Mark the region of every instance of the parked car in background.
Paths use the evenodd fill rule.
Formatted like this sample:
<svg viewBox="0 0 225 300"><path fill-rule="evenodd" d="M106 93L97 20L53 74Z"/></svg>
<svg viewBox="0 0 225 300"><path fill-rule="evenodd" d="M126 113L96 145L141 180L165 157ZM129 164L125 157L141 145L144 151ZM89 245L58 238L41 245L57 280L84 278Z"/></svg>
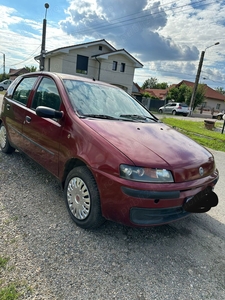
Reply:
<svg viewBox="0 0 225 300"><path fill-rule="evenodd" d="M13 81L8 79L6 80L5 80L1 82L0 83L0 91L7 90L7 89L12 82Z"/></svg>
<svg viewBox="0 0 225 300"><path fill-rule="evenodd" d="M219 177L213 156L209 151L179 132L165 125L139 103L120 88L98 81L66 74L59 74L48 72L38 72L22 75L14 80L4 96L0 118L0 147L3 153L11 153L16 149L22 151L54 175L60 182L64 191L67 208L71 217L76 224L83 228L95 228L101 225L106 219L131 226L150 226L163 224L183 218L194 212L205 212L218 204L218 199L213 189L217 182Z"/></svg>
<svg viewBox="0 0 225 300"><path fill-rule="evenodd" d="M189 113L189 109L187 104L185 103L171 102L159 108L159 113L171 114L175 115L179 115L187 116Z"/></svg>
<svg viewBox="0 0 225 300"><path fill-rule="evenodd" d="M224 113L225 112L220 112L222 113L218 113L215 117L216 119L221 120L223 119Z"/></svg>

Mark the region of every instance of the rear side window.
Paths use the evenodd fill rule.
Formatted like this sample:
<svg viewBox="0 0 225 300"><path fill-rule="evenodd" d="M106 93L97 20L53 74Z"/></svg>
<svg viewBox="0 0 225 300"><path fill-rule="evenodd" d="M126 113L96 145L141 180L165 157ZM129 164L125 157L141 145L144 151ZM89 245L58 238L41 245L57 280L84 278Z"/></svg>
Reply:
<svg viewBox="0 0 225 300"><path fill-rule="evenodd" d="M14 91L13 95L13 99L18 102L22 104L26 105L28 101L29 95L35 82L37 78L38 77L31 77L27 78L24 78L19 84Z"/></svg>

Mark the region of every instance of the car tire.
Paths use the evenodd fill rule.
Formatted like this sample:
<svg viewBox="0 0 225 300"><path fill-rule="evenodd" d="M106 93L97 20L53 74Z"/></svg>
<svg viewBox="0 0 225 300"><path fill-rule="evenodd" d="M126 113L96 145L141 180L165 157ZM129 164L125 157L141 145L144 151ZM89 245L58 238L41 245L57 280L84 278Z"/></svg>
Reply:
<svg viewBox="0 0 225 300"><path fill-rule="evenodd" d="M222 116L218 116L217 118L218 120L222 120Z"/></svg>
<svg viewBox="0 0 225 300"><path fill-rule="evenodd" d="M161 114L164 112L160 109L159 112Z"/></svg>
<svg viewBox="0 0 225 300"><path fill-rule="evenodd" d="M0 87L0 91L3 91L5 89L2 87Z"/></svg>
<svg viewBox="0 0 225 300"><path fill-rule="evenodd" d="M66 179L64 192L66 203L67 208L72 219L79 227L86 229L94 229L99 227L105 222L105 218L103 218L101 211L101 205L99 193L96 182L92 174L89 169L85 166L81 166L75 168L71 170Z"/></svg>
<svg viewBox="0 0 225 300"><path fill-rule="evenodd" d="M2 124L1 123L0 130L0 148L2 152L9 154L14 152L15 150L15 148L10 145L8 138L6 129L4 125Z"/></svg>
<svg viewBox="0 0 225 300"><path fill-rule="evenodd" d="M172 115L176 115L176 110L173 110L172 113Z"/></svg>

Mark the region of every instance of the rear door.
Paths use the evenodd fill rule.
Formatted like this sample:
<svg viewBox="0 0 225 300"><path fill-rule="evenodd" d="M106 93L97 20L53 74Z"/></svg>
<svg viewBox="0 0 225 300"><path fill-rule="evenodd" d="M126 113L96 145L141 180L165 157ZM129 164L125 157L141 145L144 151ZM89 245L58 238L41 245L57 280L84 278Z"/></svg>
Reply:
<svg viewBox="0 0 225 300"><path fill-rule="evenodd" d="M25 120L23 128L23 134L26 140L26 147L24 150L27 154L40 164L50 171L53 174L57 176L58 174L58 159L59 145L61 134L61 128L62 128L60 120L52 119L42 118L36 115L35 109L39 106L43 106L50 107L54 109L59 110L61 105L61 99L56 85L53 79L47 77L43 77L38 86L31 103L30 108L26 111L26 115L24 117Z"/></svg>
<svg viewBox="0 0 225 300"><path fill-rule="evenodd" d="M27 78L23 78L19 83L13 92L11 96L6 96L4 102L5 102L4 109L4 114L5 122L9 136L10 141L19 149L24 150L23 125L25 118L27 108L27 104L31 93L32 88L38 77L29 77Z"/></svg>

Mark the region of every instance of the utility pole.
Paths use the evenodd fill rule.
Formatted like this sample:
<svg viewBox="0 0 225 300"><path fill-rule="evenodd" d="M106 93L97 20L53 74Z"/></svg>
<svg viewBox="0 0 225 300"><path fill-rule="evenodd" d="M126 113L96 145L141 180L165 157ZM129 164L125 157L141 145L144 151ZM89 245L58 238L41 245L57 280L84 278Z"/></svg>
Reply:
<svg viewBox="0 0 225 300"><path fill-rule="evenodd" d="M192 109L194 105L195 98L198 85L201 71L204 58L205 52L204 50L203 52L202 50L200 59L197 72L194 86L191 98L190 105L190 113L192 116Z"/></svg>
<svg viewBox="0 0 225 300"><path fill-rule="evenodd" d="M2 52L0 52L1 53L3 54L3 79L5 79L5 54Z"/></svg>
<svg viewBox="0 0 225 300"><path fill-rule="evenodd" d="M199 81L201 71L203 63L205 53L208 48L212 47L219 44L219 42L218 42L210 46L208 46L205 50L205 51L202 51L201 54L200 58L197 72L194 86L191 98L190 105L190 115L192 115L192 110L194 106L195 98L196 94Z"/></svg>
<svg viewBox="0 0 225 300"><path fill-rule="evenodd" d="M49 8L49 4L47 3L45 3L45 9L46 7L45 15L45 19L44 17L43 22L42 39L41 53L40 60L40 71L44 71L45 58L45 54L46 50L45 51L46 35L46 28L47 22L46 18L47 14L47 9Z"/></svg>

